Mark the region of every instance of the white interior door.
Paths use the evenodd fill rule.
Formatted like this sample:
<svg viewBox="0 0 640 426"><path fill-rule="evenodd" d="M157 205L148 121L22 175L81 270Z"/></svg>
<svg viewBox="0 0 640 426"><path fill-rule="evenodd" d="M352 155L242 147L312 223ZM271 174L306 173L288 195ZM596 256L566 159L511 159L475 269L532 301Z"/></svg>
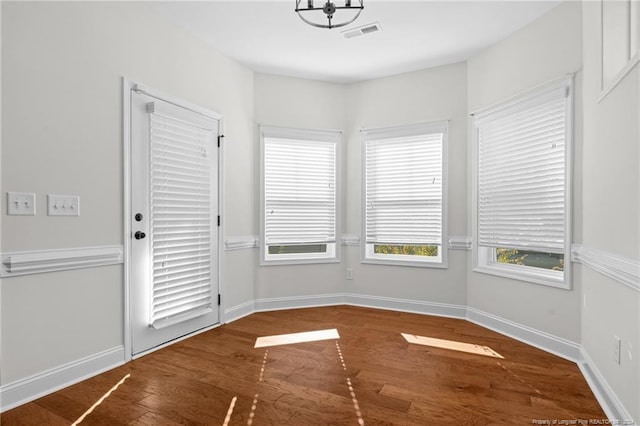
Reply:
<svg viewBox="0 0 640 426"><path fill-rule="evenodd" d="M130 318L133 356L219 322L218 243L218 151L219 119L202 112L169 103L144 93L131 90L131 211L130 308Z"/></svg>

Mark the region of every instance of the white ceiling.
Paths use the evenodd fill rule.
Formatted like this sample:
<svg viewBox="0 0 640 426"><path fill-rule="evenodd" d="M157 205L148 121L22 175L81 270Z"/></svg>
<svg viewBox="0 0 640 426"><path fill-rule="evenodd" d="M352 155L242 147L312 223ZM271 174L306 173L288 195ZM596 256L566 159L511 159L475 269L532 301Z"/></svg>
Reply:
<svg viewBox="0 0 640 426"><path fill-rule="evenodd" d="M391 1L364 0L364 9L360 17L348 27L328 30L312 27L301 21L294 11L296 0L280 1L237 1L185 1L152 3L155 9L226 55L245 65L254 71L342 83L346 83L382 77L465 60L487 47L507 37L560 3L555 1ZM344 38L340 31L379 21L383 31L348 39ZM332 0L338 4L344 4L342 0Z"/></svg>

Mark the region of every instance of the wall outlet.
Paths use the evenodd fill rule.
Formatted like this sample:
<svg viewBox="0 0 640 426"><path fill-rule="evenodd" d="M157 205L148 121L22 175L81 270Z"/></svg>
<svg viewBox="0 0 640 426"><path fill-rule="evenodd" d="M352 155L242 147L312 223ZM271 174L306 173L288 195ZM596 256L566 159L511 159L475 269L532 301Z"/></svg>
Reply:
<svg viewBox="0 0 640 426"><path fill-rule="evenodd" d="M613 354L614 356L614 360L616 364L620 364L621 362L621 340L618 336L613 336L614 350Z"/></svg>
<svg viewBox="0 0 640 426"><path fill-rule="evenodd" d="M346 279L349 280L353 280L353 269L351 268L347 268L346 271Z"/></svg>

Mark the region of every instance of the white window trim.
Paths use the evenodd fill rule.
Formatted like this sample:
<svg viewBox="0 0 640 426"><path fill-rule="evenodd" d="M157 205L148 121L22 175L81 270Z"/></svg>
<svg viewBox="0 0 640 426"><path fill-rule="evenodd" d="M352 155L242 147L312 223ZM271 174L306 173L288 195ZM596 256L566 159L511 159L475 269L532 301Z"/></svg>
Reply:
<svg viewBox="0 0 640 426"><path fill-rule="evenodd" d="M603 19L604 15L604 0L600 0L598 11L598 49L597 49L599 68L600 93L596 103L601 103L625 78L640 62L640 49L638 48L634 51L631 50L633 33L631 27L635 25L637 33L635 42L640 46L640 32L637 27L640 27L640 20L638 10L629 9L629 32L628 36L629 44L629 57L625 65L619 69L615 77L609 82L604 82L604 23ZM640 5L636 5L636 8L640 8ZM631 1L628 5L631 6ZM637 13L633 14L634 10Z"/></svg>
<svg viewBox="0 0 640 426"><path fill-rule="evenodd" d="M544 93L564 87L568 92L566 107L567 124L566 128L565 165L565 230L564 253L564 272L560 273L532 267L504 264L499 264L493 261L494 257L493 249L478 246L478 196L477 192L478 178L478 129L474 121L474 114L471 114L469 124L472 179L472 233L473 237L472 248L473 271L567 290L572 289L571 276L572 205L572 173L573 127L574 119L573 112L574 92L573 75L554 80L492 107L483 109L481 113L490 113L500 111L514 107Z"/></svg>
<svg viewBox="0 0 640 426"><path fill-rule="evenodd" d="M268 266L302 264L340 263L341 210L341 195L342 177L341 173L342 137L342 131L328 130L304 129L259 125L260 167L260 174L259 178L260 184L260 235L259 240L260 266ZM313 139L323 141L337 141L336 158L336 243L327 244L327 253L291 253L276 259L269 257L275 255L268 255L265 242L265 194L264 177L265 167L264 160L265 156L264 143L265 136L288 138Z"/></svg>
<svg viewBox="0 0 640 426"><path fill-rule="evenodd" d="M428 132L443 131L442 158L442 174L443 178L442 189L442 241L438 256L430 259L425 257L419 260L420 256L371 254L371 250L366 242L366 200L366 147L365 140L361 136L361 233L362 237L360 242L361 250L361 263L367 264L444 269L448 268L448 167L449 121L436 121L430 122L376 129L362 129L361 133L375 130L387 135L392 135L399 131L408 131L414 128L423 128Z"/></svg>

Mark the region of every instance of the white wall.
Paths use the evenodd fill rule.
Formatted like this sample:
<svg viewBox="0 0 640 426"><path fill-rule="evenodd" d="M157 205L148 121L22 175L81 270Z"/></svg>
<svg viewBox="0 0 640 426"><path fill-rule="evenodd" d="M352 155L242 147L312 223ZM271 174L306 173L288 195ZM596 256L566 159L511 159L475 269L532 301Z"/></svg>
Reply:
<svg viewBox="0 0 640 426"><path fill-rule="evenodd" d="M451 234L466 236L466 65L462 63L350 85L340 85L300 79L259 74L255 75L255 119L260 124L316 129L336 129L344 131L343 145L342 234L360 235L361 169L359 129L391 126L450 119L449 156L449 225ZM448 270L360 264L360 249L356 246L342 246L342 263L334 264L258 267L256 283L256 299L286 298L313 295L349 294L461 305L465 304L465 276L466 255L464 251L451 251ZM352 268L354 280L346 280L346 268Z"/></svg>
<svg viewBox="0 0 640 426"><path fill-rule="evenodd" d="M449 120L448 223L450 236L467 236L466 200L467 182L466 63L459 63L355 84L348 86L347 109L348 116L347 149L347 164L344 181L347 189L345 233L361 236L361 148L360 129L385 127L444 120ZM354 279L347 282L346 293L460 305L466 305L466 251L449 250L449 269L387 266L360 263L360 247L349 246L345 248L345 267L353 268Z"/></svg>
<svg viewBox="0 0 640 426"><path fill-rule="evenodd" d="M48 2L2 2L2 252L123 244L123 189L122 76L169 94L217 111L225 116L225 152L227 165L225 176L226 233L232 235L254 234L253 163L253 73L211 49L190 35L168 23L142 3ZM2 386L123 344L124 291L122 265L2 279L2 371L0 379ZM231 304L242 303L253 298L253 274L251 257L241 269L233 257L226 269L226 296ZM48 193L77 194L81 199L81 217L46 217L46 197ZM33 217L6 216L6 191L23 191L37 193L37 215Z"/></svg>
<svg viewBox="0 0 640 426"><path fill-rule="evenodd" d="M254 82L255 99L254 110L256 124L307 129L332 130L344 130L347 122L345 111L345 88L341 85L302 79L260 74L256 74ZM274 299L315 295L328 295L342 292L344 272L340 263L326 264L285 266L257 266L255 294L256 299ZM255 169L259 170L258 132L256 127L255 146L256 158ZM256 177L254 198L259 201L259 177ZM258 216L256 218L255 228L259 230ZM344 201L345 188L343 184L342 191ZM347 141L343 138L343 146ZM258 261L256 254L256 266Z"/></svg>
<svg viewBox="0 0 640 426"><path fill-rule="evenodd" d="M548 81L561 77L567 73L580 71L582 65L581 18L581 4L577 2L566 2L553 9L548 13L503 41L484 51L468 61L468 99L470 112L492 105ZM469 266L467 289L468 306L576 343L580 342L580 279L573 280L573 289L569 291L473 272ZM579 159L574 165L574 241L580 241L581 211L580 207L581 187ZM581 156L581 73L577 73L576 82L574 150L578 160Z"/></svg>
<svg viewBox="0 0 640 426"><path fill-rule="evenodd" d="M123 244L122 117L121 76L222 113L225 117L224 238L251 237L259 233L259 154L256 124L306 128L343 130L342 234L361 235L361 166L359 129L450 119L449 158L449 236L469 236L470 220L467 127L468 112L488 106L549 80L577 70L574 163L574 242L632 259L640 258L639 120L640 76L637 68L602 103L597 103L597 40L596 3L581 3L566 3L465 63L461 63L349 85L342 85L252 73L165 21L142 3L2 3L2 252ZM574 343L580 343L608 385L637 421L640 417L640 294L583 266L574 266L573 290L568 291L470 272L469 252L450 249L448 270L361 264L359 246L343 246L341 263L291 266L259 266L256 248L224 252L223 306L233 316L251 312L260 300L259 308L340 300L331 295L348 293L358 296L354 300L391 305L395 299L476 309ZM123 344L123 266L115 266L3 279L0 285L2 367L0 382L3 386ZM80 194L83 214L78 218L50 218L43 214L46 193ZM39 214L35 217L6 217L5 191L36 192ZM623 338L623 364L613 364L610 351L613 333ZM346 268L353 268L354 280L346 280ZM584 51L584 126L582 119ZM629 343L633 360L625 358Z"/></svg>
<svg viewBox="0 0 640 426"><path fill-rule="evenodd" d="M583 5L584 80L584 247L599 250L638 262L640 254L640 71L637 65L615 89L599 102L600 90L600 38L599 3L586 1ZM584 302L582 313L582 346L600 373L636 422L640 421L640 292L582 266ZM621 365L615 364L613 356L613 335L622 338Z"/></svg>

